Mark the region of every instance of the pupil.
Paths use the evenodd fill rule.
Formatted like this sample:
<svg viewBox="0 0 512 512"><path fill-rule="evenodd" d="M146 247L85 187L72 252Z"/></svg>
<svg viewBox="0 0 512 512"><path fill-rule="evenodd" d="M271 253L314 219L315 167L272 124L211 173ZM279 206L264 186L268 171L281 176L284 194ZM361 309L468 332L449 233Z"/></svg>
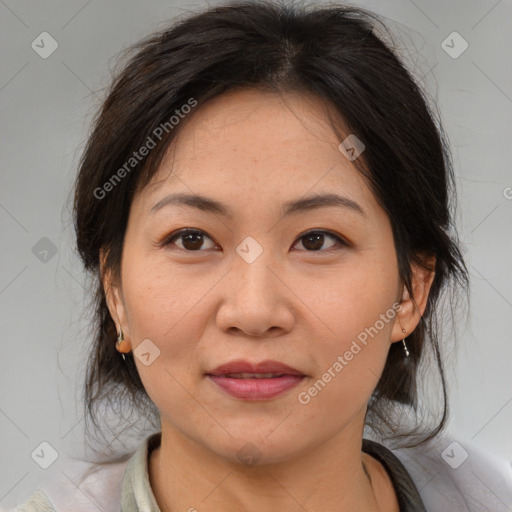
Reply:
<svg viewBox="0 0 512 512"><path fill-rule="evenodd" d="M322 234L313 234L306 236L303 242L303 244L306 249L310 249L317 250L321 248L323 244L323 239L324 235ZM313 240L313 244L308 244L308 239L309 241Z"/></svg>
<svg viewBox="0 0 512 512"><path fill-rule="evenodd" d="M201 247L202 243L202 235L198 233L192 233L184 236L183 240L183 244L185 248L190 249L198 249ZM189 244L188 248L187 244Z"/></svg>

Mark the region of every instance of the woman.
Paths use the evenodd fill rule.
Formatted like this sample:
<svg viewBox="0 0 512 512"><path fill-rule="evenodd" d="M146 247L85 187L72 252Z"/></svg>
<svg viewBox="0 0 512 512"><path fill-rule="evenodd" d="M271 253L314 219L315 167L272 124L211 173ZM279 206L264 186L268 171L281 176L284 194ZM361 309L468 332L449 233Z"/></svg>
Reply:
<svg viewBox="0 0 512 512"><path fill-rule="evenodd" d="M25 505L44 510L200 511L373 511L506 510L510 503L510 479L474 450L466 463L467 449L440 437L448 415L441 343L436 321L440 298L446 290L467 290L467 272L452 224L453 174L442 131L421 92L384 37L377 36L377 19L363 10L350 7L308 8L269 2L235 2L194 15L141 43L136 53L117 76L97 118L81 162L75 190L75 222L78 250L87 270L96 276L96 331L85 388L85 409L97 428L99 404L134 406L158 425L133 454L99 462L78 487L88 500L63 490L36 492ZM432 404L434 421L426 427L417 389L436 369L443 395ZM489 490L482 490L473 474L485 468ZM401 449L385 447L383 441L402 440Z"/></svg>

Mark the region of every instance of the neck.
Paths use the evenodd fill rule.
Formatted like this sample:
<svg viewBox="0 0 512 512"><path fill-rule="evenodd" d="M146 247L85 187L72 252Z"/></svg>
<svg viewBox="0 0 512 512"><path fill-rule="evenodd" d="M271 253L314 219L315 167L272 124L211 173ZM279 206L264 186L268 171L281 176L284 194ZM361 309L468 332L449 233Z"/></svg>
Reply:
<svg viewBox="0 0 512 512"><path fill-rule="evenodd" d="M377 461L361 451L362 428L343 431L320 445L284 460L265 462L263 454L254 466L242 465L236 458L222 457L200 444L181 434L178 430L162 421L162 435L160 447L154 450L150 457L149 470L151 487L162 512L181 510L212 512L223 510L258 512L265 510L324 512L398 510L396 500L389 477Z"/></svg>

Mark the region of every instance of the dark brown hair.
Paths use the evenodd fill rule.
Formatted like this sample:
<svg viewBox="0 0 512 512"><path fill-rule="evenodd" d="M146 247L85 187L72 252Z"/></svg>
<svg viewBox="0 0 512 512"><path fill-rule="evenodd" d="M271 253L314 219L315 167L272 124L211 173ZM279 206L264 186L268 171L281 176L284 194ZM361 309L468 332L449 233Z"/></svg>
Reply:
<svg viewBox="0 0 512 512"><path fill-rule="evenodd" d="M438 118L398 55L376 30L383 25L375 15L359 8L336 5L306 7L278 1L229 2L189 16L131 48L128 62L120 69L96 118L81 161L75 186L74 219L78 252L93 281L93 342L87 367L84 401L86 417L100 430L98 405L126 422L125 412L138 411L158 428L158 412L145 391L130 352L125 362L116 350L116 327L108 311L100 273L100 248L107 252L105 267L118 277L130 205L135 193L147 185L156 172L164 154L186 122L208 100L234 88L250 88L278 92L294 91L322 98L334 114L328 117L341 142L350 132L363 142L366 148L357 163L380 205L386 210L392 225L400 275L411 296L411 264L423 264L422 255L436 255L435 275L424 314L417 328L407 337L410 359L404 358L401 343L392 343L384 370L368 406L367 424L382 432L385 425L398 436L390 414L396 406L418 411L417 381L419 363L429 352L440 377L443 404L435 409L440 413L435 425L425 432L417 443L432 438L443 429L447 416L447 397L439 335L439 301L443 290L468 289L467 270L452 226L454 183L449 150ZM156 143L146 156L126 164L150 137ZM169 122L193 99L195 107L176 124ZM401 434L412 439L413 429Z"/></svg>

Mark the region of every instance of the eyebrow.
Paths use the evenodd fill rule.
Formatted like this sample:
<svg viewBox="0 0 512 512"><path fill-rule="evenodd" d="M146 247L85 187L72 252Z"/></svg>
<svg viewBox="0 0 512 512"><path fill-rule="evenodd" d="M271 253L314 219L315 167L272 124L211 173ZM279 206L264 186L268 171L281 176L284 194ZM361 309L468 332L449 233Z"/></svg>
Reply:
<svg viewBox="0 0 512 512"><path fill-rule="evenodd" d="M351 199L332 193L327 193L323 194L317 194L295 200L285 202L283 206L283 216L287 216L326 207L339 207L352 210L365 217L367 216L365 211L358 203ZM188 206L203 211L221 215L229 218L233 218L233 214L229 207L218 201L207 197L195 194L177 193L173 193L165 197L153 206L147 215L151 215L165 207L171 205L181 205Z"/></svg>

